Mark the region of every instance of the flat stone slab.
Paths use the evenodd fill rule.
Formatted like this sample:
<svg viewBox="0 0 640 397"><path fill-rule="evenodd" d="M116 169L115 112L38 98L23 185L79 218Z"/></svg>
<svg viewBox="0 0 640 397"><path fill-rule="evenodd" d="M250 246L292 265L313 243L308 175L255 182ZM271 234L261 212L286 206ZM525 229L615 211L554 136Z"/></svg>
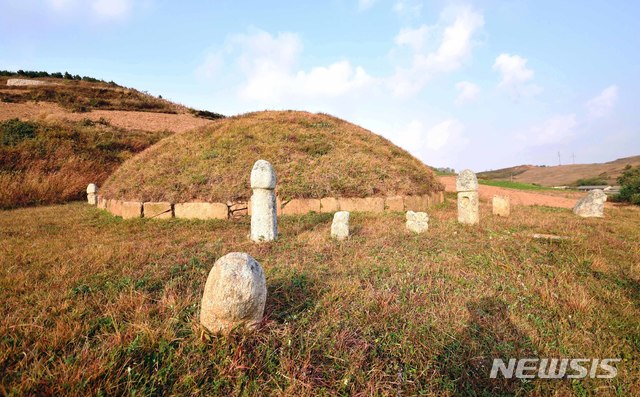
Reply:
<svg viewBox="0 0 640 397"><path fill-rule="evenodd" d="M332 197L328 197L320 199L321 205L321 213L331 213L339 211L339 204L337 199Z"/></svg>
<svg viewBox="0 0 640 397"><path fill-rule="evenodd" d="M404 206L407 211L423 212L428 210L430 206L431 200L430 195L426 195L422 196L404 196Z"/></svg>
<svg viewBox="0 0 640 397"><path fill-rule="evenodd" d="M357 212L373 212L375 213L384 212L384 198L378 197L371 197L367 198L338 198L338 202L340 211Z"/></svg>
<svg viewBox="0 0 640 397"><path fill-rule="evenodd" d="M210 219L228 219L228 206L224 203L189 202L187 203L179 203L174 205L174 213L176 218L193 219L201 219L205 220Z"/></svg>
<svg viewBox="0 0 640 397"><path fill-rule="evenodd" d="M387 211L396 212L403 212L405 208L404 207L404 197L402 196L392 196L394 197L389 197L385 198L385 208Z"/></svg>
<svg viewBox="0 0 640 397"><path fill-rule="evenodd" d="M143 205L143 212L144 218L161 219L173 218L172 204L168 202L145 202Z"/></svg>
<svg viewBox="0 0 640 397"><path fill-rule="evenodd" d="M343 240L349 238L349 225L350 213L346 211L337 211L334 215L331 227L331 237L339 240Z"/></svg>
<svg viewBox="0 0 640 397"><path fill-rule="evenodd" d="M458 198L457 202L458 210L458 222L464 224L474 225L479 223L479 198L477 190L472 192L458 192Z"/></svg>
<svg viewBox="0 0 640 397"><path fill-rule="evenodd" d="M321 213L321 199L293 199L283 205L282 210L282 215L287 215L306 214L312 212Z"/></svg>
<svg viewBox="0 0 640 397"><path fill-rule="evenodd" d="M116 200L109 200L107 206L107 210L113 215L122 217L123 219L127 219L142 218L142 202L135 202Z"/></svg>

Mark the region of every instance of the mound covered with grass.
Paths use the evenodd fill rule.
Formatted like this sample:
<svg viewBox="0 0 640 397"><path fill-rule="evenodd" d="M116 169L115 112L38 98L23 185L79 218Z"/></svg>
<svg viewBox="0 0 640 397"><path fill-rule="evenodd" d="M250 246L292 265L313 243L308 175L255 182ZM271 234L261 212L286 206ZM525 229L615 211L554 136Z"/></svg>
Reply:
<svg viewBox="0 0 640 397"><path fill-rule="evenodd" d="M214 201L245 200L250 197L249 175L254 162L260 158L272 162L278 177L277 194L284 199L301 198L390 196L397 195L421 195L444 190L428 167L405 151L384 138L353 124L328 115L294 111L265 111L219 120L205 127L171 136L124 163L106 182L101 192L105 197L131 200L180 202L194 200Z"/></svg>

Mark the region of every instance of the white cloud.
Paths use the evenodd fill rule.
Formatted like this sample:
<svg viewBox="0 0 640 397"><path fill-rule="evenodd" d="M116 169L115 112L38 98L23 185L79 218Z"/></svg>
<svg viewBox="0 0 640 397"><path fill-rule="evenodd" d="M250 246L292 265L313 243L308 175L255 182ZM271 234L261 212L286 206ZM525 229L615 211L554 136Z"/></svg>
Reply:
<svg viewBox="0 0 640 397"><path fill-rule="evenodd" d="M603 90L600 94L588 101L586 105L588 113L588 117L591 119L601 118L610 115L617 101L618 95L618 87L615 85L611 85Z"/></svg>
<svg viewBox="0 0 640 397"><path fill-rule="evenodd" d="M466 81L461 81L456 84L456 88L459 92L459 93L456 99L456 104L461 105L470 102L474 101L480 93L480 87L472 82Z"/></svg>
<svg viewBox="0 0 640 397"><path fill-rule="evenodd" d="M474 35L484 26L484 17L467 6L453 10L445 10L441 19L445 19L447 15L453 14L453 20L443 29L439 26L429 27L425 26L414 30L403 30L396 38L396 43L399 47L403 45L410 46L413 50L412 58L410 67L398 67L393 75L389 80L389 87L396 96L405 96L417 93L437 74L448 72L458 69L470 57L473 44ZM423 44L426 40L426 35L431 31L441 31L441 39L437 48L431 52L427 52L421 49Z"/></svg>
<svg viewBox="0 0 640 397"><path fill-rule="evenodd" d="M358 0L358 9L362 11L371 8L376 1L377 0Z"/></svg>
<svg viewBox="0 0 640 397"><path fill-rule="evenodd" d="M393 11L399 16L406 19L413 19L421 17L422 7L422 2L415 0L396 0L392 8Z"/></svg>
<svg viewBox="0 0 640 397"><path fill-rule="evenodd" d="M297 34L285 32L274 35L260 30L250 33L231 36L225 45L223 51L209 55L196 70L196 74L206 77L214 77L213 69L217 72L222 63L220 57L223 52L228 56L234 57L244 75L244 81L237 91L242 98L261 102L269 106L289 104L299 107L298 99L334 98L354 94L375 84L375 80L361 67L352 65L348 60L337 61L325 66L315 66L308 70L297 69L296 65L303 48L302 42Z"/></svg>
<svg viewBox="0 0 640 397"><path fill-rule="evenodd" d="M211 80L218 76L223 64L222 55L219 53L212 53L207 55L203 63L199 65L196 69L196 76L202 78Z"/></svg>
<svg viewBox="0 0 640 397"><path fill-rule="evenodd" d="M578 124L575 113L553 116L545 121L542 125L530 128L529 137L524 137L528 142L539 145L562 143L568 141L576 135L576 128Z"/></svg>
<svg viewBox="0 0 640 397"><path fill-rule="evenodd" d="M501 80L498 86L510 91L516 100L521 96L526 96L538 94L541 90L538 86L529 83L534 77L534 71L527 67L528 60L518 55L511 55L504 52L496 58L493 69L499 72L501 76Z"/></svg>
<svg viewBox="0 0 640 397"><path fill-rule="evenodd" d="M459 144L461 142L467 142L462 136L464 129L464 125L459 121L455 119L448 119L439 123L430 129L426 134L425 141L425 145L428 150L439 151L445 149L447 145Z"/></svg>

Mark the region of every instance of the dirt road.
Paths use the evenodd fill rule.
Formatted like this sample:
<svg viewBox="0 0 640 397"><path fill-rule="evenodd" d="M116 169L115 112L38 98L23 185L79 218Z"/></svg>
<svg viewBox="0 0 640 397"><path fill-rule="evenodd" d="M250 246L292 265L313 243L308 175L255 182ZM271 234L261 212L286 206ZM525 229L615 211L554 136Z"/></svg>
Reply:
<svg viewBox="0 0 640 397"><path fill-rule="evenodd" d="M586 194L582 193L567 192L541 191L536 193L493 186L479 185L479 195L482 200L491 200L494 195L510 196L512 204L532 206L533 205L540 205L563 208L573 208L577 200ZM455 176L441 176L440 179L445 186L445 191L450 192L456 192L455 181ZM565 195L569 197L562 197L558 194Z"/></svg>

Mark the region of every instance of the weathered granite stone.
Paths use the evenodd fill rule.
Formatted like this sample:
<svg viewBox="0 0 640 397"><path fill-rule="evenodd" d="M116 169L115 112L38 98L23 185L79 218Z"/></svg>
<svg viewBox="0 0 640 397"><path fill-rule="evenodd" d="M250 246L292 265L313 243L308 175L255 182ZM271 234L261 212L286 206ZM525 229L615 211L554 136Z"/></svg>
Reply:
<svg viewBox="0 0 640 397"><path fill-rule="evenodd" d="M254 165L252 170L250 179L253 192L251 199L251 228L250 237L253 242L266 242L276 240L278 235L277 220L277 203L274 191L276 184L276 177L275 172L270 163L264 160L258 160Z"/></svg>
<svg viewBox="0 0 640 397"><path fill-rule="evenodd" d="M237 218L248 215L248 202L227 202L230 217L235 218Z"/></svg>
<svg viewBox="0 0 640 397"><path fill-rule="evenodd" d="M395 196L391 197L387 197L385 200L385 208L387 211L396 212L403 212L404 210L404 198L401 196Z"/></svg>
<svg viewBox="0 0 640 397"><path fill-rule="evenodd" d="M510 196L504 196L494 195L492 201L492 210L493 214L498 216L507 217L510 215Z"/></svg>
<svg viewBox="0 0 640 397"><path fill-rule="evenodd" d="M267 294L265 275L259 263L247 253L232 252L222 257L215 262L207 278L201 303L200 321L203 326L213 333L226 333L239 326L243 326L247 328L256 328L262 320Z"/></svg>
<svg viewBox="0 0 640 397"><path fill-rule="evenodd" d="M457 176L456 181L456 190L459 192L473 191L477 191L478 187L478 183L477 178L474 172L468 169L465 169Z"/></svg>
<svg viewBox="0 0 640 397"><path fill-rule="evenodd" d="M172 205L168 202L145 202L143 205L143 218L163 219L172 218L173 216Z"/></svg>
<svg viewBox="0 0 640 397"><path fill-rule="evenodd" d="M186 203L179 203L174 205L174 213L176 218L193 219L201 219L205 220L210 219L228 219L228 208L226 204L222 203L191 202Z"/></svg>
<svg viewBox="0 0 640 397"><path fill-rule="evenodd" d="M129 202L117 200L108 200L107 205L107 210L113 215L122 217L124 219L129 219L138 218L142 217L142 202Z"/></svg>
<svg viewBox="0 0 640 397"><path fill-rule="evenodd" d="M339 211L339 204L337 199L332 197L321 198L321 213L331 213Z"/></svg>
<svg viewBox="0 0 640 397"><path fill-rule="evenodd" d="M37 86L50 84L51 85L56 85L58 84L48 82L46 81L30 79L8 79L6 85L9 86Z"/></svg>
<svg viewBox="0 0 640 397"><path fill-rule="evenodd" d="M97 188L95 184L91 183L87 186L87 198L88 204L93 205L97 205Z"/></svg>
<svg viewBox="0 0 640 397"><path fill-rule="evenodd" d="M592 190L584 197L577 202L573 209L574 214L578 215L582 217L604 217L604 203L608 200L606 195L600 188Z"/></svg>
<svg viewBox="0 0 640 397"><path fill-rule="evenodd" d="M422 233L428 230L428 226L429 218L427 213L423 212L418 212L408 211L406 214L406 228L411 231L417 233Z"/></svg>
<svg viewBox="0 0 640 397"><path fill-rule="evenodd" d="M343 240L349 237L349 225L350 213L347 211L339 211L334 214L333 222L331 226L331 236L339 240Z"/></svg>
<svg viewBox="0 0 640 397"><path fill-rule="evenodd" d="M479 223L479 201L478 192L458 192L458 222L465 224L474 225Z"/></svg>
<svg viewBox="0 0 640 397"><path fill-rule="evenodd" d="M293 199L284 204L282 211L282 215L306 214L311 212L315 212L320 213L321 209L321 201L318 199Z"/></svg>
<svg viewBox="0 0 640 397"><path fill-rule="evenodd" d="M97 208L105 210L107 209L107 199L106 199L102 196L98 195L97 198Z"/></svg>

